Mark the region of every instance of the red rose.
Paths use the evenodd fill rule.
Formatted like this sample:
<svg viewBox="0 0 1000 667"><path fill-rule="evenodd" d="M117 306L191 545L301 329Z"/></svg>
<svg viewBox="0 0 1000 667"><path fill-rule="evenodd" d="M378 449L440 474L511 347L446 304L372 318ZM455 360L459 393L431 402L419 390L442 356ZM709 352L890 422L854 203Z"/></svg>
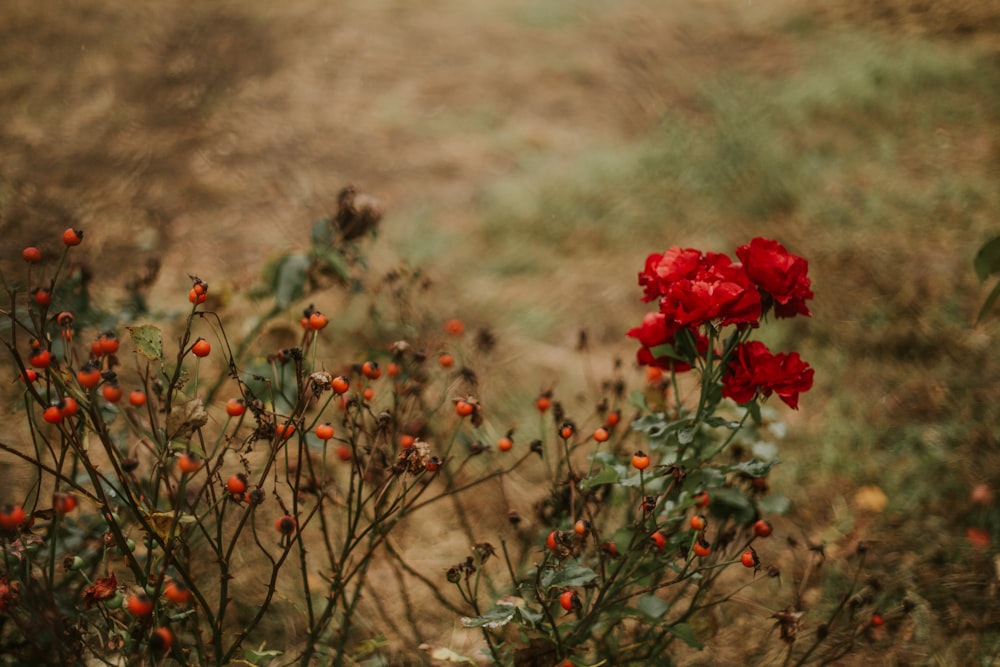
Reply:
<svg viewBox="0 0 1000 667"><path fill-rule="evenodd" d="M781 400L794 409L798 408L798 396L812 387L814 370L795 353L772 354L764 343L757 341L751 341L737 347L734 358L729 364L726 372L723 377L723 396L730 398L739 403L747 403L759 395L765 397L776 393Z"/></svg>
<svg viewBox="0 0 1000 667"><path fill-rule="evenodd" d="M690 338L678 341L677 337L682 328L669 322L663 313L653 312L644 315L642 325L631 329L627 332L628 336L637 339L642 346L637 353L638 364L679 372L690 370L690 363L681 359L685 352L677 347L690 348ZM703 353L707 348L707 338L689 331L694 338L694 346L697 351L691 354ZM666 346L671 346L668 354L662 354Z"/></svg>
<svg viewBox="0 0 1000 667"><path fill-rule="evenodd" d="M759 293L738 264L733 264L729 257L720 254L710 253L702 257L694 278L678 280L672 283L661 299L660 309L667 317L678 325L695 327L708 322L718 320L722 326L747 323L756 324L761 314L761 302Z"/></svg>
<svg viewBox="0 0 1000 667"><path fill-rule="evenodd" d="M675 245L662 254L652 254L647 257L644 271L639 274L639 283L644 289L643 301L651 301L665 294L673 283L679 280L693 277L698 269L703 255L700 251L693 249L682 249Z"/></svg>
<svg viewBox="0 0 1000 667"><path fill-rule="evenodd" d="M804 258L790 253L778 242L760 237L752 239L749 245L744 245L736 249L736 254L741 261L748 277L763 292L773 300L775 317L791 317L797 314L808 316L811 314L804 301L813 298L808 275L808 262Z"/></svg>

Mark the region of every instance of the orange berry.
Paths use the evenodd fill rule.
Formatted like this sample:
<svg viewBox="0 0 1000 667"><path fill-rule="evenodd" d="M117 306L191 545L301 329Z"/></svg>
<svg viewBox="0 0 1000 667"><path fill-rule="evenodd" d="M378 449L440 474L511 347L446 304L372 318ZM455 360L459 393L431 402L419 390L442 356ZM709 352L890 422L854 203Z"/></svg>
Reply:
<svg viewBox="0 0 1000 667"><path fill-rule="evenodd" d="M381 371L378 366L377 362L371 361L365 361L362 365L362 374L369 379L377 379L381 376Z"/></svg>
<svg viewBox="0 0 1000 667"><path fill-rule="evenodd" d="M604 442L608 440L610 436L608 430L602 427L595 430L593 436L594 440L598 442Z"/></svg>
<svg viewBox="0 0 1000 667"><path fill-rule="evenodd" d="M773 529L771 523L763 519L759 519L754 523L753 528L754 532L757 537L765 538L771 536Z"/></svg>
<svg viewBox="0 0 1000 667"><path fill-rule="evenodd" d="M551 406L551 400L547 395L542 395L537 398L535 402L536 409L538 409L540 413L545 413Z"/></svg>
<svg viewBox="0 0 1000 667"><path fill-rule="evenodd" d="M129 595L126 601L126 609L133 615L142 617L147 616L152 612L154 604L153 600L144 592L137 592Z"/></svg>
<svg viewBox="0 0 1000 667"><path fill-rule="evenodd" d="M511 438L506 436L499 439L497 445L498 449L505 452L511 450L513 446L513 442Z"/></svg>
<svg viewBox="0 0 1000 667"><path fill-rule="evenodd" d="M663 373L662 369L656 367L650 366L646 366L646 380L648 384L656 384L662 379Z"/></svg>
<svg viewBox="0 0 1000 667"><path fill-rule="evenodd" d="M313 312L309 317L309 326L312 330L317 331L326 327L328 323L328 318L323 313L317 312Z"/></svg>
<svg viewBox="0 0 1000 667"><path fill-rule="evenodd" d="M690 525L693 530L699 531L704 530L707 524L707 521L704 515L699 514L691 517L690 521Z"/></svg>
<svg viewBox="0 0 1000 667"><path fill-rule="evenodd" d="M401 448L406 449L412 447L416 439L414 436L407 434L402 434L399 439L399 443Z"/></svg>
<svg viewBox="0 0 1000 667"><path fill-rule="evenodd" d="M6 505L0 512L0 529L9 531L17 529L26 519L26 515L23 509L20 505Z"/></svg>
<svg viewBox="0 0 1000 667"><path fill-rule="evenodd" d="M75 496L69 493L61 492L57 492L53 494L53 507L56 512L60 514L66 514L74 510L77 505L77 500Z"/></svg>
<svg viewBox="0 0 1000 667"><path fill-rule="evenodd" d="M171 579L166 584L163 590L164 596L170 601L176 604L184 604L190 599L191 593L190 589L181 581Z"/></svg>
<svg viewBox="0 0 1000 667"><path fill-rule="evenodd" d="M456 413L461 417L466 417L472 415L475 410L475 406L471 402L461 399L456 401L455 405Z"/></svg>
<svg viewBox="0 0 1000 667"><path fill-rule="evenodd" d="M644 470L650 465L650 459L648 455L641 451L638 451L633 454L631 461L632 466L638 470Z"/></svg>
<svg viewBox="0 0 1000 667"><path fill-rule="evenodd" d="M872 614L871 621L871 625L875 627L879 627L883 626L885 622L883 616L877 612Z"/></svg>
<svg viewBox="0 0 1000 667"><path fill-rule="evenodd" d="M195 454L191 452L185 452L177 459L177 464L182 473L189 474L196 472L202 466L202 460Z"/></svg>
<svg viewBox="0 0 1000 667"><path fill-rule="evenodd" d="M390 362L386 368L388 376L395 378L401 375L402 371L400 364L394 362Z"/></svg>
<svg viewBox="0 0 1000 667"><path fill-rule="evenodd" d="M453 366L455 361L454 356L448 353L443 353L439 356L438 361L439 365L443 368L449 368Z"/></svg>
<svg viewBox="0 0 1000 667"><path fill-rule="evenodd" d="M560 437L565 440L570 439L574 435L575 431L575 426L570 422L564 422L560 428L559 433Z"/></svg>
<svg viewBox="0 0 1000 667"><path fill-rule="evenodd" d="M204 303L207 299L207 294L203 291L199 291L193 287L189 292L189 302L193 304L199 304Z"/></svg>
<svg viewBox="0 0 1000 667"><path fill-rule="evenodd" d="M74 246L78 245L82 242L84 234L82 230L70 228L68 228L63 232L62 237L63 243L67 246Z"/></svg>
<svg viewBox="0 0 1000 667"><path fill-rule="evenodd" d="M191 350L194 355L200 358L208 356L211 351L211 346L209 342L203 338L198 338L192 347Z"/></svg>
<svg viewBox="0 0 1000 667"><path fill-rule="evenodd" d="M109 331L101 334L98 339L102 353L105 354L114 354L118 352L120 346L120 342L114 332Z"/></svg>
<svg viewBox="0 0 1000 667"><path fill-rule="evenodd" d="M760 564L759 559L755 551L750 547L741 554L740 560L743 565L748 568L758 568Z"/></svg>
<svg viewBox="0 0 1000 667"><path fill-rule="evenodd" d="M320 424L315 427L315 433L318 438L324 441L330 440L334 435L334 427L328 422L326 423Z"/></svg>
<svg viewBox="0 0 1000 667"><path fill-rule="evenodd" d="M58 405L49 405L43 412L43 420L52 424L57 424L61 422L63 418L62 411Z"/></svg>
<svg viewBox="0 0 1000 667"><path fill-rule="evenodd" d="M443 464L443 460L436 456L431 456L425 464L425 469L429 472L436 472Z"/></svg>
<svg viewBox="0 0 1000 667"><path fill-rule="evenodd" d="M133 390L130 394L128 399L130 404L135 407L140 407L146 404L147 398L145 392L138 390Z"/></svg>
<svg viewBox="0 0 1000 667"><path fill-rule="evenodd" d="M704 507L708 505L710 500L709 494L705 491L702 491L694 494L693 499L697 507Z"/></svg>
<svg viewBox="0 0 1000 667"><path fill-rule="evenodd" d="M345 393L349 390L350 384L348 378L342 375L334 378L331 382L331 387L335 393L341 395Z"/></svg>
<svg viewBox="0 0 1000 667"><path fill-rule="evenodd" d="M659 531L655 531L650 538L653 543L658 551L662 550L666 544L666 537L663 533Z"/></svg>
<svg viewBox="0 0 1000 667"><path fill-rule="evenodd" d="M276 425L275 430L278 436L282 439L287 439L291 437L295 431L295 426L290 423L281 423Z"/></svg>
<svg viewBox="0 0 1000 667"><path fill-rule="evenodd" d="M275 524L276 530L282 534L288 536L293 534L297 529L297 523L294 517L287 515L278 518Z"/></svg>
<svg viewBox="0 0 1000 667"><path fill-rule="evenodd" d="M31 369L26 369L24 373L19 374L19 379L26 382L30 383L36 381L38 378L38 374L35 370Z"/></svg>
<svg viewBox="0 0 1000 667"><path fill-rule="evenodd" d="M352 452L351 447L346 444L340 443L336 450L336 454L341 461L350 461L352 457Z"/></svg>
<svg viewBox="0 0 1000 667"><path fill-rule="evenodd" d="M22 250L22 258L29 263L37 263L42 260L42 256L41 252L38 248L29 246Z"/></svg>
<svg viewBox="0 0 1000 667"><path fill-rule="evenodd" d="M613 558L619 558L619 552L616 544L612 541L607 541L602 543L600 547L602 552Z"/></svg>
<svg viewBox="0 0 1000 667"><path fill-rule="evenodd" d="M558 531L554 530L548 534L546 540L546 544L549 549L554 551L557 547L558 543L557 538Z"/></svg>
<svg viewBox="0 0 1000 667"><path fill-rule="evenodd" d="M78 403L72 396L67 396L62 399L60 407L60 411L63 418L68 418L74 416L78 411Z"/></svg>
<svg viewBox="0 0 1000 667"><path fill-rule="evenodd" d="M457 336L465 332L465 326L462 320L453 318L448 320L444 323L444 330L449 334Z"/></svg>
<svg viewBox="0 0 1000 667"><path fill-rule="evenodd" d="M121 400L123 393L119 386L117 384L107 383L102 386L102 396L110 403L117 403Z"/></svg>
<svg viewBox="0 0 1000 667"><path fill-rule="evenodd" d="M560 605L567 611L578 609L581 605L579 598L575 591L566 591L560 594Z"/></svg>
<svg viewBox="0 0 1000 667"><path fill-rule="evenodd" d="M238 417L244 414L246 408L245 401L241 398L229 398L226 404L226 412L231 417Z"/></svg>
<svg viewBox="0 0 1000 667"><path fill-rule="evenodd" d="M586 535L590 530L591 527L589 522L584 519L580 519L575 522L573 530L577 535L582 536Z"/></svg>
<svg viewBox="0 0 1000 667"><path fill-rule="evenodd" d="M101 374L100 369L89 363L83 366L76 374L77 380L81 387L88 389L96 387L101 382Z"/></svg>
<svg viewBox="0 0 1000 667"><path fill-rule="evenodd" d="M694 544L693 550L695 554L699 557L703 558L709 555L710 551L710 545L707 541L699 540Z"/></svg>
<svg viewBox="0 0 1000 667"><path fill-rule="evenodd" d="M605 427L610 429L617 425L620 421L621 417L621 410L616 410L609 413L606 417L605 423Z"/></svg>
<svg viewBox="0 0 1000 667"><path fill-rule="evenodd" d="M247 490L247 480L246 475L241 473L231 476L227 481L226 486L227 490L231 495L240 496Z"/></svg>

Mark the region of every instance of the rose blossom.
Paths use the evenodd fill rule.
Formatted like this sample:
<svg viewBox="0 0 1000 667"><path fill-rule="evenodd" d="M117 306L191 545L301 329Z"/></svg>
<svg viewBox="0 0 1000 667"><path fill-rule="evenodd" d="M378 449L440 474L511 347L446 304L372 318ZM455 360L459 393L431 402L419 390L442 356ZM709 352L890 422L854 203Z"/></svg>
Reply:
<svg viewBox="0 0 1000 667"><path fill-rule="evenodd" d="M807 363L801 360L798 353L771 353L765 344L759 341L752 341L738 346L723 378L723 396L734 400L739 403L746 403L754 399L758 394L764 397L777 394L781 400L794 409L798 408L798 395L812 388L814 371Z"/></svg>
<svg viewBox="0 0 1000 667"><path fill-rule="evenodd" d="M780 318L793 316L799 314L807 316L811 315L805 301L814 297L810 288L811 282L807 275L808 263L805 258L789 253L779 242L758 237L751 240L750 244L741 246L736 249L736 254L741 261L748 277L760 290L773 299L775 316Z"/></svg>

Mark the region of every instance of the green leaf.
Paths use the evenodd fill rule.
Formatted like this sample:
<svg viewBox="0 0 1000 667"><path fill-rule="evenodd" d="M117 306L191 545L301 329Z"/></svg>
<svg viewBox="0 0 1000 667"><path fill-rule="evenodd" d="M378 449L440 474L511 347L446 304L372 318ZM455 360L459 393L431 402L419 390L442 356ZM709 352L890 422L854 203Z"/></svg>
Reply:
<svg viewBox="0 0 1000 667"><path fill-rule="evenodd" d="M581 481L580 488L584 490L590 489L600 485L617 483L620 478L620 473L613 467L609 466L601 469L595 474Z"/></svg>
<svg viewBox="0 0 1000 667"><path fill-rule="evenodd" d="M561 568L548 570L542 575L541 580L543 588L547 589L553 587L576 587L585 585L597 577L596 573L592 570L582 566L578 563L574 561L569 561Z"/></svg>
<svg viewBox="0 0 1000 667"><path fill-rule="evenodd" d="M308 257L303 254L289 254L278 260L272 288L277 305L282 308L287 308L296 300L303 297L309 261Z"/></svg>
<svg viewBox="0 0 1000 667"><path fill-rule="evenodd" d="M765 461L755 459L725 466L721 469L730 472L738 472L743 473L752 477L762 477L768 474L772 468L776 465L777 461L773 460L769 461Z"/></svg>
<svg viewBox="0 0 1000 667"><path fill-rule="evenodd" d="M636 602L638 609L644 614L653 620L661 618L670 608L669 603L654 595L648 595L639 598Z"/></svg>
<svg viewBox="0 0 1000 667"><path fill-rule="evenodd" d="M469 628L486 627L492 629L498 628L504 626L512 620L516 611L516 607L510 606L501 606L493 609L475 618L466 617L462 617L461 621L464 627Z"/></svg>
<svg viewBox="0 0 1000 667"><path fill-rule="evenodd" d="M1000 273L1000 237L996 237L983 245L977 253L974 259L974 267L980 282L984 282L989 276Z"/></svg>
<svg viewBox="0 0 1000 667"><path fill-rule="evenodd" d="M335 249L327 249L315 254L318 261L320 270L323 274L335 276L340 282L345 283L350 279L350 272L348 263L343 254Z"/></svg>
<svg viewBox="0 0 1000 667"><path fill-rule="evenodd" d="M722 518L732 517L736 523L743 524L751 522L755 518L756 513L752 504L748 497L738 490L730 488L716 488L711 493L712 502L711 509L713 515Z"/></svg>
<svg viewBox="0 0 1000 667"><path fill-rule="evenodd" d="M690 647L699 650L704 649L704 644L698 641L692 628L687 623L680 623L673 625L667 625L666 628L673 634L683 641Z"/></svg>
<svg viewBox="0 0 1000 667"><path fill-rule="evenodd" d="M311 231L311 242L314 246L324 248L329 246L334 241L334 232L333 221L331 217L324 217L314 221Z"/></svg>
<svg viewBox="0 0 1000 667"><path fill-rule="evenodd" d="M272 659L283 654L283 652L279 650L261 650L247 649L244 654L247 661L255 665L259 665L263 661Z"/></svg>
<svg viewBox="0 0 1000 667"><path fill-rule="evenodd" d="M544 618L543 612L526 607L516 607L516 615L518 618L521 625L531 628L537 627L541 623Z"/></svg>
<svg viewBox="0 0 1000 667"><path fill-rule="evenodd" d="M743 405L749 411L754 424L759 428L762 424L761 410L760 406L756 400L755 400Z"/></svg>
<svg viewBox="0 0 1000 667"><path fill-rule="evenodd" d="M787 513L791 507L791 502L788 497L778 494L773 494L761 498L758 502L758 507L761 513L768 515L779 515Z"/></svg>
<svg viewBox="0 0 1000 667"><path fill-rule="evenodd" d="M158 361L163 359L163 349L162 332L157 327L150 325L128 326L127 329L137 352L152 361Z"/></svg>
<svg viewBox="0 0 1000 667"><path fill-rule="evenodd" d="M1000 282L998 282L991 291L979 312L975 321L978 323L992 307L1000 294Z"/></svg>

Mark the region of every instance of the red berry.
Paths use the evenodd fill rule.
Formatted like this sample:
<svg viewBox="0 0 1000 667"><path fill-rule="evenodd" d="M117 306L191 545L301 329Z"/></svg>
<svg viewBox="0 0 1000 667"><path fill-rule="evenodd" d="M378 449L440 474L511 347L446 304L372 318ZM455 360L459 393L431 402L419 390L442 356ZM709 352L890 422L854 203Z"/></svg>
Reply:
<svg viewBox="0 0 1000 667"><path fill-rule="evenodd" d="M142 617L147 616L152 612L154 604L152 599L144 592L136 592L128 596L126 603L127 610L133 615Z"/></svg>
<svg viewBox="0 0 1000 667"><path fill-rule="evenodd" d="M582 519L580 519L575 522L573 530L577 535L582 536L586 535L590 530L591 527L589 521Z"/></svg>
<svg viewBox="0 0 1000 667"><path fill-rule="evenodd" d="M693 499L697 507L704 507L708 505L710 500L708 492L702 491L694 494Z"/></svg>
<svg viewBox="0 0 1000 667"><path fill-rule="evenodd" d="M41 252L38 248L29 246L23 249L22 254L22 258L29 263L37 263L42 260L42 256Z"/></svg>
<svg viewBox="0 0 1000 667"><path fill-rule="evenodd" d="M159 653L166 653L171 647L173 640L172 632L166 627L161 626L155 629L150 636L149 645L152 650Z"/></svg>
<svg viewBox="0 0 1000 667"><path fill-rule="evenodd" d="M465 332L465 326L461 319L448 319L444 324L444 330L449 334L457 336Z"/></svg>
<svg viewBox="0 0 1000 667"><path fill-rule="evenodd" d="M325 424L320 424L315 427L315 433L318 438L324 441L329 440L334 437L334 427L329 423L323 423Z"/></svg>
<svg viewBox="0 0 1000 667"><path fill-rule="evenodd" d="M639 451L633 454L631 461L633 467L639 470L644 470L650 465L650 459L648 455L641 451Z"/></svg>
<svg viewBox="0 0 1000 667"><path fill-rule="evenodd" d="M436 456L431 456L425 464L425 470L429 472L436 472L443 464L443 460Z"/></svg>
<svg viewBox="0 0 1000 667"><path fill-rule="evenodd" d="M606 428L612 428L617 425L620 421L621 417L621 410L616 410L607 414L606 418L605 423Z"/></svg>
<svg viewBox="0 0 1000 667"><path fill-rule="evenodd" d="M511 450L513 446L513 442L511 438L506 436L499 439L497 445L498 449L505 452Z"/></svg>
<svg viewBox="0 0 1000 667"><path fill-rule="evenodd" d="M37 368L45 368L51 363L51 353L46 349L41 349L28 358L29 364Z"/></svg>
<svg viewBox="0 0 1000 667"><path fill-rule="evenodd" d="M394 362L390 362L387 366L386 369L389 376L395 378L402 374L402 368L399 364Z"/></svg>
<svg viewBox="0 0 1000 667"><path fill-rule="evenodd" d="M211 346L209 342L203 338L198 338L191 348L192 353L199 358L208 356L211 351Z"/></svg>
<svg viewBox="0 0 1000 667"><path fill-rule="evenodd" d="M19 374L19 379L20 379L29 383L36 381L38 377L38 373L31 369L26 369L24 373Z"/></svg>
<svg viewBox="0 0 1000 667"><path fill-rule="evenodd" d="M17 529L26 519L26 515L23 509L20 505L6 505L0 512L0 529L9 531Z"/></svg>
<svg viewBox="0 0 1000 667"><path fill-rule="evenodd" d="M651 540L654 544L656 549L659 551L663 550L666 544L666 537L663 533L659 531L655 531L651 536Z"/></svg>
<svg viewBox="0 0 1000 667"><path fill-rule="evenodd" d="M884 625L885 621L881 614L876 612L872 614L871 621L871 625L875 627L880 627Z"/></svg>
<svg viewBox="0 0 1000 667"><path fill-rule="evenodd" d="M170 580L165 584L163 591L165 597L170 601L176 604L184 604L190 599L191 593L190 589L182 582L177 580Z"/></svg>
<svg viewBox="0 0 1000 667"><path fill-rule="evenodd" d="M551 400L549 396L545 395L541 395L536 399L535 404L536 408L539 412L544 413L551 407Z"/></svg>
<svg viewBox="0 0 1000 667"><path fill-rule="evenodd" d="M82 230L68 228L63 232L62 239L66 246L74 246L78 245L82 242L84 234Z"/></svg>
<svg viewBox="0 0 1000 667"><path fill-rule="evenodd" d="M240 496L247 490L247 477L243 474L238 474L230 477L227 481L226 486L227 490L231 495Z"/></svg>
<svg viewBox="0 0 1000 667"><path fill-rule="evenodd" d="M449 368L453 366L455 361L454 356L447 353L443 353L439 356L438 361L439 365L443 368Z"/></svg>
<svg viewBox="0 0 1000 667"><path fill-rule="evenodd" d="M52 299L52 295L50 290L46 288L38 288L33 291L33 298L36 304L40 306L46 306L50 304Z"/></svg>
<svg viewBox="0 0 1000 667"><path fill-rule="evenodd" d="M690 521L690 525L693 530L699 531L704 530L707 524L707 521L704 515L699 514L691 517Z"/></svg>
<svg viewBox="0 0 1000 667"><path fill-rule="evenodd" d="M364 400L370 402L374 399L375 395L375 390L371 387L367 387L362 391L362 396Z"/></svg>
<svg viewBox="0 0 1000 667"><path fill-rule="evenodd" d="M608 430L602 427L596 429L593 435L594 440L598 442L604 442L608 440L610 436L610 434Z"/></svg>
<svg viewBox="0 0 1000 667"><path fill-rule="evenodd" d="M350 447L346 444L340 443L336 450L336 454L340 460L345 462L351 460L352 456L352 451Z"/></svg>
<svg viewBox="0 0 1000 667"><path fill-rule="evenodd" d="M66 514L74 510L77 505L77 500L75 496L71 494L62 492L57 492L53 494L53 507L56 512L60 514Z"/></svg>
<svg viewBox="0 0 1000 667"><path fill-rule="evenodd" d="M740 559L743 565L748 568L758 568L760 563L759 559L755 551L751 547L742 553Z"/></svg>
<svg viewBox="0 0 1000 667"><path fill-rule="evenodd" d="M238 417L244 414L246 407L244 400L241 398L230 398L226 404L226 412L231 417Z"/></svg>
<svg viewBox="0 0 1000 667"><path fill-rule="evenodd" d="M600 548L602 552L613 558L619 558L619 552L616 544L612 541L607 541L602 543Z"/></svg>
<svg viewBox="0 0 1000 667"><path fill-rule="evenodd" d="M373 361L365 361L362 365L362 374L366 377L373 380L379 378L381 374L381 370L379 368L377 363Z"/></svg>
<svg viewBox="0 0 1000 667"><path fill-rule="evenodd" d="M753 528L755 535L762 538L768 537L772 534L773 528L770 522L763 519L759 519L754 523Z"/></svg>
<svg viewBox="0 0 1000 667"><path fill-rule="evenodd" d="M342 375L334 378L331 382L331 387L335 393L341 395L345 393L349 390L350 384L348 378Z"/></svg>
<svg viewBox="0 0 1000 667"><path fill-rule="evenodd" d="M147 399L145 392L138 390L133 390L129 396L129 402L132 406L137 407L141 407L146 403Z"/></svg>
<svg viewBox="0 0 1000 667"><path fill-rule="evenodd" d="M202 460L196 454L189 452L184 452L178 459L177 464L182 473L189 474L196 472L202 466Z"/></svg>
<svg viewBox="0 0 1000 667"><path fill-rule="evenodd" d="M57 424L61 422L63 418L61 408L57 405L49 405L43 412L43 420L52 424Z"/></svg>
<svg viewBox="0 0 1000 667"><path fill-rule="evenodd" d="M276 530L282 534L288 536L293 534L297 528L297 523L294 517L287 515L278 518L275 524Z"/></svg>
<svg viewBox="0 0 1000 667"><path fill-rule="evenodd" d="M193 304L199 304L204 303L207 299L207 294L203 293L199 294L196 290L192 288L189 292L189 302Z"/></svg>
<svg viewBox="0 0 1000 667"><path fill-rule="evenodd" d="M281 423L276 425L275 430L280 439L288 439L294 434L295 430L295 426L290 423Z"/></svg>
<svg viewBox="0 0 1000 667"><path fill-rule="evenodd" d="M560 428L559 433L560 437L565 440L569 440L574 435L575 431L575 426L570 422L564 422Z"/></svg>
<svg viewBox="0 0 1000 667"><path fill-rule="evenodd" d="M465 400L460 399L455 402L456 413L461 417L466 417L472 415L475 410L475 406L470 402Z"/></svg>
<svg viewBox="0 0 1000 667"><path fill-rule="evenodd" d="M407 434L402 434L399 439L399 443L401 448L406 449L412 447L415 442L416 438L414 436Z"/></svg>
<svg viewBox="0 0 1000 667"><path fill-rule="evenodd" d="M317 331L326 327L328 323L328 318L323 313L315 312L309 316L309 327L313 330Z"/></svg>
<svg viewBox="0 0 1000 667"><path fill-rule="evenodd" d="M560 594L560 606L567 611L571 611L580 607L581 603L578 596L575 591L566 591Z"/></svg>
<svg viewBox="0 0 1000 667"><path fill-rule="evenodd" d="M546 544L549 549L554 551L557 547L558 543L557 538L558 531L554 530L548 534L546 540Z"/></svg>

